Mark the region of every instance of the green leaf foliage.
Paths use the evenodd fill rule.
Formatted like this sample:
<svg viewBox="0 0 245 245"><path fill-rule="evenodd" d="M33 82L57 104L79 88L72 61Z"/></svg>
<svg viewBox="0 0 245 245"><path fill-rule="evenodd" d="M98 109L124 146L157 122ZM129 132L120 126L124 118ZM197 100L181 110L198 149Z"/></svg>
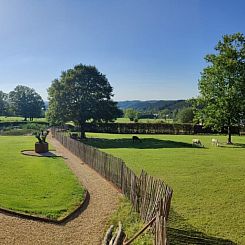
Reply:
<svg viewBox="0 0 245 245"><path fill-rule="evenodd" d="M124 110L124 115L125 117L130 119L130 121L132 121L137 120L139 116L139 112L136 110L132 108L129 108Z"/></svg>
<svg viewBox="0 0 245 245"><path fill-rule="evenodd" d="M31 120L35 117L41 117L44 107L45 107L44 102L39 94L33 89L25 86L19 85L14 89L14 91L9 92L9 101L11 108L14 112L16 116L21 116L25 118L25 119L30 118Z"/></svg>
<svg viewBox="0 0 245 245"><path fill-rule="evenodd" d="M179 111L177 115L177 119L182 123L192 123L193 121L194 115L193 108L188 107L190 108L185 108Z"/></svg>
<svg viewBox="0 0 245 245"><path fill-rule="evenodd" d="M8 107L7 96L8 98L7 94L3 93L5 92L0 91L0 116L4 116L6 115L8 110Z"/></svg>
<svg viewBox="0 0 245 245"><path fill-rule="evenodd" d="M69 70L62 72L60 78L53 81L51 86L48 90L49 96L49 109L47 115L49 121L54 124L61 124L68 121L72 121L82 127L85 122L89 120L94 122L111 121L117 118L121 113L117 106L116 102L112 101L113 94L113 90L106 77L106 76L99 72L95 66L88 66L80 64Z"/></svg>
<svg viewBox="0 0 245 245"><path fill-rule="evenodd" d="M196 117L207 126L211 126L217 129L226 126L228 128L233 125L239 125L245 117L245 39L244 35L240 33L235 33L237 34L223 36L223 40L218 42L215 48L216 53L207 55L204 59L208 62L208 66L201 72L201 77L199 81L199 88L200 94L199 98L194 102L197 110Z"/></svg>

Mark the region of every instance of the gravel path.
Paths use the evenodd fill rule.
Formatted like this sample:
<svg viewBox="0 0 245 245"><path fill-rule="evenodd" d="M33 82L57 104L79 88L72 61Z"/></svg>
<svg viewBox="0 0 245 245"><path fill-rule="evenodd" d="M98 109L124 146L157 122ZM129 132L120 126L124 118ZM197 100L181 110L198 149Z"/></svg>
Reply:
<svg viewBox="0 0 245 245"><path fill-rule="evenodd" d="M90 197L88 205L84 211L79 214L76 218L63 225L56 225L8 216L0 213L0 244L2 245L6 244L10 245L15 244L66 244L93 245L100 244L103 235L105 223L110 215L118 206L118 201L121 194L108 182L93 170L86 165L82 163L80 159L75 156L54 139L49 138L50 143L55 147L57 151L67 158L66 162L71 169L85 187L89 191Z"/></svg>

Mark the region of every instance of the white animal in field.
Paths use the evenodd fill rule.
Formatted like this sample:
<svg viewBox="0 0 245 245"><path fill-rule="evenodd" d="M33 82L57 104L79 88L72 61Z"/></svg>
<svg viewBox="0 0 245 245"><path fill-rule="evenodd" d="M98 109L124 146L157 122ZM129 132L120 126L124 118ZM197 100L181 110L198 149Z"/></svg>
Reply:
<svg viewBox="0 0 245 245"><path fill-rule="evenodd" d="M218 139L213 138L212 141L211 141L213 146L219 146L219 142Z"/></svg>
<svg viewBox="0 0 245 245"><path fill-rule="evenodd" d="M198 146L204 147L203 146L201 142L200 139L192 139L192 145L195 146L193 145Z"/></svg>

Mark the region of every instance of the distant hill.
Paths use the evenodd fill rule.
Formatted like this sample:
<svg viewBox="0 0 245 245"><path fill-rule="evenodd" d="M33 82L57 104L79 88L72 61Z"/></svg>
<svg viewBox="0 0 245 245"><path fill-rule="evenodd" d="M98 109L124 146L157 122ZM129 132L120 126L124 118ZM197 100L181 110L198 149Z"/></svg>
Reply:
<svg viewBox="0 0 245 245"><path fill-rule="evenodd" d="M125 109L132 108L143 112L144 111L157 111L165 109L173 110L182 108L187 107L191 104L185 100L155 100L143 101L137 100L133 100L131 101L119 101L118 103L118 107L123 110Z"/></svg>
<svg viewBox="0 0 245 245"><path fill-rule="evenodd" d="M172 111L176 109L182 109L182 108L190 106L190 103L185 100L155 100L143 101L137 100L133 100L131 101L119 101L118 103L118 107L123 110L125 109L132 108L142 112L157 111L165 109L168 109ZM48 108L49 101L44 101L46 109Z"/></svg>

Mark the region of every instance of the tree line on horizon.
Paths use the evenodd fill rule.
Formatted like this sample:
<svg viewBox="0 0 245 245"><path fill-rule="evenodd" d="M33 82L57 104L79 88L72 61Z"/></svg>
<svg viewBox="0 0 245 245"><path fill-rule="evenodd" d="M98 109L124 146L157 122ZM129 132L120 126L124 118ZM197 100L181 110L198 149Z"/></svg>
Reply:
<svg viewBox="0 0 245 245"><path fill-rule="evenodd" d="M159 108L148 110L139 110L134 108L130 108L130 107L123 110L124 116L124 117L129 119L132 122L139 122L139 120L144 119L153 119L157 121L155 122L170 122L168 121L183 123L193 123L194 117L194 108L192 108L192 106L190 102L186 101L186 103L184 103L180 106L175 106L171 109L167 107L163 108Z"/></svg>
<svg viewBox="0 0 245 245"><path fill-rule="evenodd" d="M219 131L223 127L227 127L228 131L228 143L232 143L231 138L231 127L235 125L240 125L245 123L245 36L239 32L231 35L224 35L215 47L215 53L206 55L205 59L208 64L202 71L198 84L200 95L196 98L189 99L190 106L182 111L182 117L190 116L193 118L193 122L201 124L206 127L211 127ZM72 121L80 127L81 134L81 138L85 138L85 133L84 126L87 121L94 122L110 122L121 116L122 112L117 108L117 103L112 100L113 94L113 89L104 74L100 73L96 67L80 64L66 71L62 72L60 78L54 80L48 90L49 100L49 107L46 115L49 122L55 125L61 125L68 121ZM44 103L40 96L34 90L24 86L18 86L7 95L0 91L0 114L11 112L26 119L40 116L44 107ZM169 111L161 111L158 113L166 116Z"/></svg>

